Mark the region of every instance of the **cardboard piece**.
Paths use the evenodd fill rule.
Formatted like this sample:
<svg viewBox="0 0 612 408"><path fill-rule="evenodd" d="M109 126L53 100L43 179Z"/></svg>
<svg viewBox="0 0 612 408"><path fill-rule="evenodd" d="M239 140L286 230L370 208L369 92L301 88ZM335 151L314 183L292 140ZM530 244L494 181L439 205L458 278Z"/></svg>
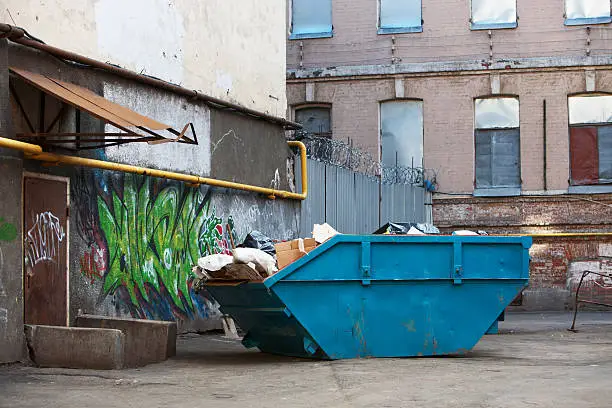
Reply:
<svg viewBox="0 0 612 408"><path fill-rule="evenodd" d="M278 267L280 270L292 263L299 259L306 254L316 248L317 244L313 238L308 238L304 239L298 239L296 240L278 243L275 245Z"/></svg>

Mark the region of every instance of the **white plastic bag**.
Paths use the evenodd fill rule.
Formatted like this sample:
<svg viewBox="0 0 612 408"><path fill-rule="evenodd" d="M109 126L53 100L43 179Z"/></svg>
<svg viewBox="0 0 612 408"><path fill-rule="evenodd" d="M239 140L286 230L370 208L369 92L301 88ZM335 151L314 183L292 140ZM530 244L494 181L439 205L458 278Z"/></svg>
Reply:
<svg viewBox="0 0 612 408"><path fill-rule="evenodd" d="M315 224L313 228L313 237L318 244L320 244L326 241L334 236L340 233L333 228L328 224L326 223L322 225Z"/></svg>
<svg viewBox="0 0 612 408"><path fill-rule="evenodd" d="M233 257L229 255L221 254L215 254L198 259L197 266L194 266L192 270L199 278L206 279L210 279L210 275L206 272L213 272L218 271L227 265L233 263Z"/></svg>
<svg viewBox="0 0 612 408"><path fill-rule="evenodd" d="M259 266L269 277L278 271L274 257L258 249L252 248L237 248L233 250L233 262L244 264L254 263L257 270Z"/></svg>

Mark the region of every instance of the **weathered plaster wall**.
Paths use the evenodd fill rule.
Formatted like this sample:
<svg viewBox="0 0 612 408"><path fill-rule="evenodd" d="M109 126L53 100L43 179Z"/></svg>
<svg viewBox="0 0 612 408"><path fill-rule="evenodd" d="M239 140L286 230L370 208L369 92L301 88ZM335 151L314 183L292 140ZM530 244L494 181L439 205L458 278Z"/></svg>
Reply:
<svg viewBox="0 0 612 408"><path fill-rule="evenodd" d="M42 2L37 0L5 0L0 11L0 21L24 27L32 34L52 45L141 72L259 110L282 116L285 112L286 8L284 2L273 0L246 1L242 0L216 0L210 1L182 0L86 0L82 1L56 0Z"/></svg>
<svg viewBox="0 0 612 408"><path fill-rule="evenodd" d="M22 267L23 257L21 239L21 207L15 204L21 202L22 178L22 160L20 155L5 149L0 149L0 191L4 199L0 201L0 363L19 361L23 356L24 349L23 314L23 288ZM8 56L6 40L0 39L0 135L12 137L13 133L11 114L8 96Z"/></svg>

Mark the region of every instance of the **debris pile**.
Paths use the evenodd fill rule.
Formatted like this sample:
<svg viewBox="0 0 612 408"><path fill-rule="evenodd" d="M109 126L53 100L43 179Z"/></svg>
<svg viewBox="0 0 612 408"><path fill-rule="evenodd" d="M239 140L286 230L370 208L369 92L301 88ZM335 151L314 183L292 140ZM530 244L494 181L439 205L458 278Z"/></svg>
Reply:
<svg viewBox="0 0 612 408"><path fill-rule="evenodd" d="M326 241L339 233L327 224L313 226L313 238L303 238L282 242L276 242L257 230L249 233L242 244L232 249L232 255L216 254L200 258L192 270L198 279L195 285L196 289L202 288L203 284L226 284L231 282L236 283L247 281L260 282L271 276L312 251L320 244Z"/></svg>

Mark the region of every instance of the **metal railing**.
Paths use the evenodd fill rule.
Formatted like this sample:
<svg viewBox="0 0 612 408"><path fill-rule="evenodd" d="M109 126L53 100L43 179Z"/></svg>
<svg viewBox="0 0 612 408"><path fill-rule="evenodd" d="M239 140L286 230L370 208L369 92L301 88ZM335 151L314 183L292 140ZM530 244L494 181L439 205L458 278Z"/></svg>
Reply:
<svg viewBox="0 0 612 408"><path fill-rule="evenodd" d="M577 332L576 328L575 328L578 310L581 303L607 307L611 307L612 309L612 304L610 304L589 300L579 299L580 290L586 277L590 275L595 275L603 278L607 278L612 279L612 275L606 274L600 272L588 271L583 271L582 275L576 290L574 310L574 314L572 324L568 330L573 332ZM607 289L612 289L612 286L601 286Z"/></svg>

